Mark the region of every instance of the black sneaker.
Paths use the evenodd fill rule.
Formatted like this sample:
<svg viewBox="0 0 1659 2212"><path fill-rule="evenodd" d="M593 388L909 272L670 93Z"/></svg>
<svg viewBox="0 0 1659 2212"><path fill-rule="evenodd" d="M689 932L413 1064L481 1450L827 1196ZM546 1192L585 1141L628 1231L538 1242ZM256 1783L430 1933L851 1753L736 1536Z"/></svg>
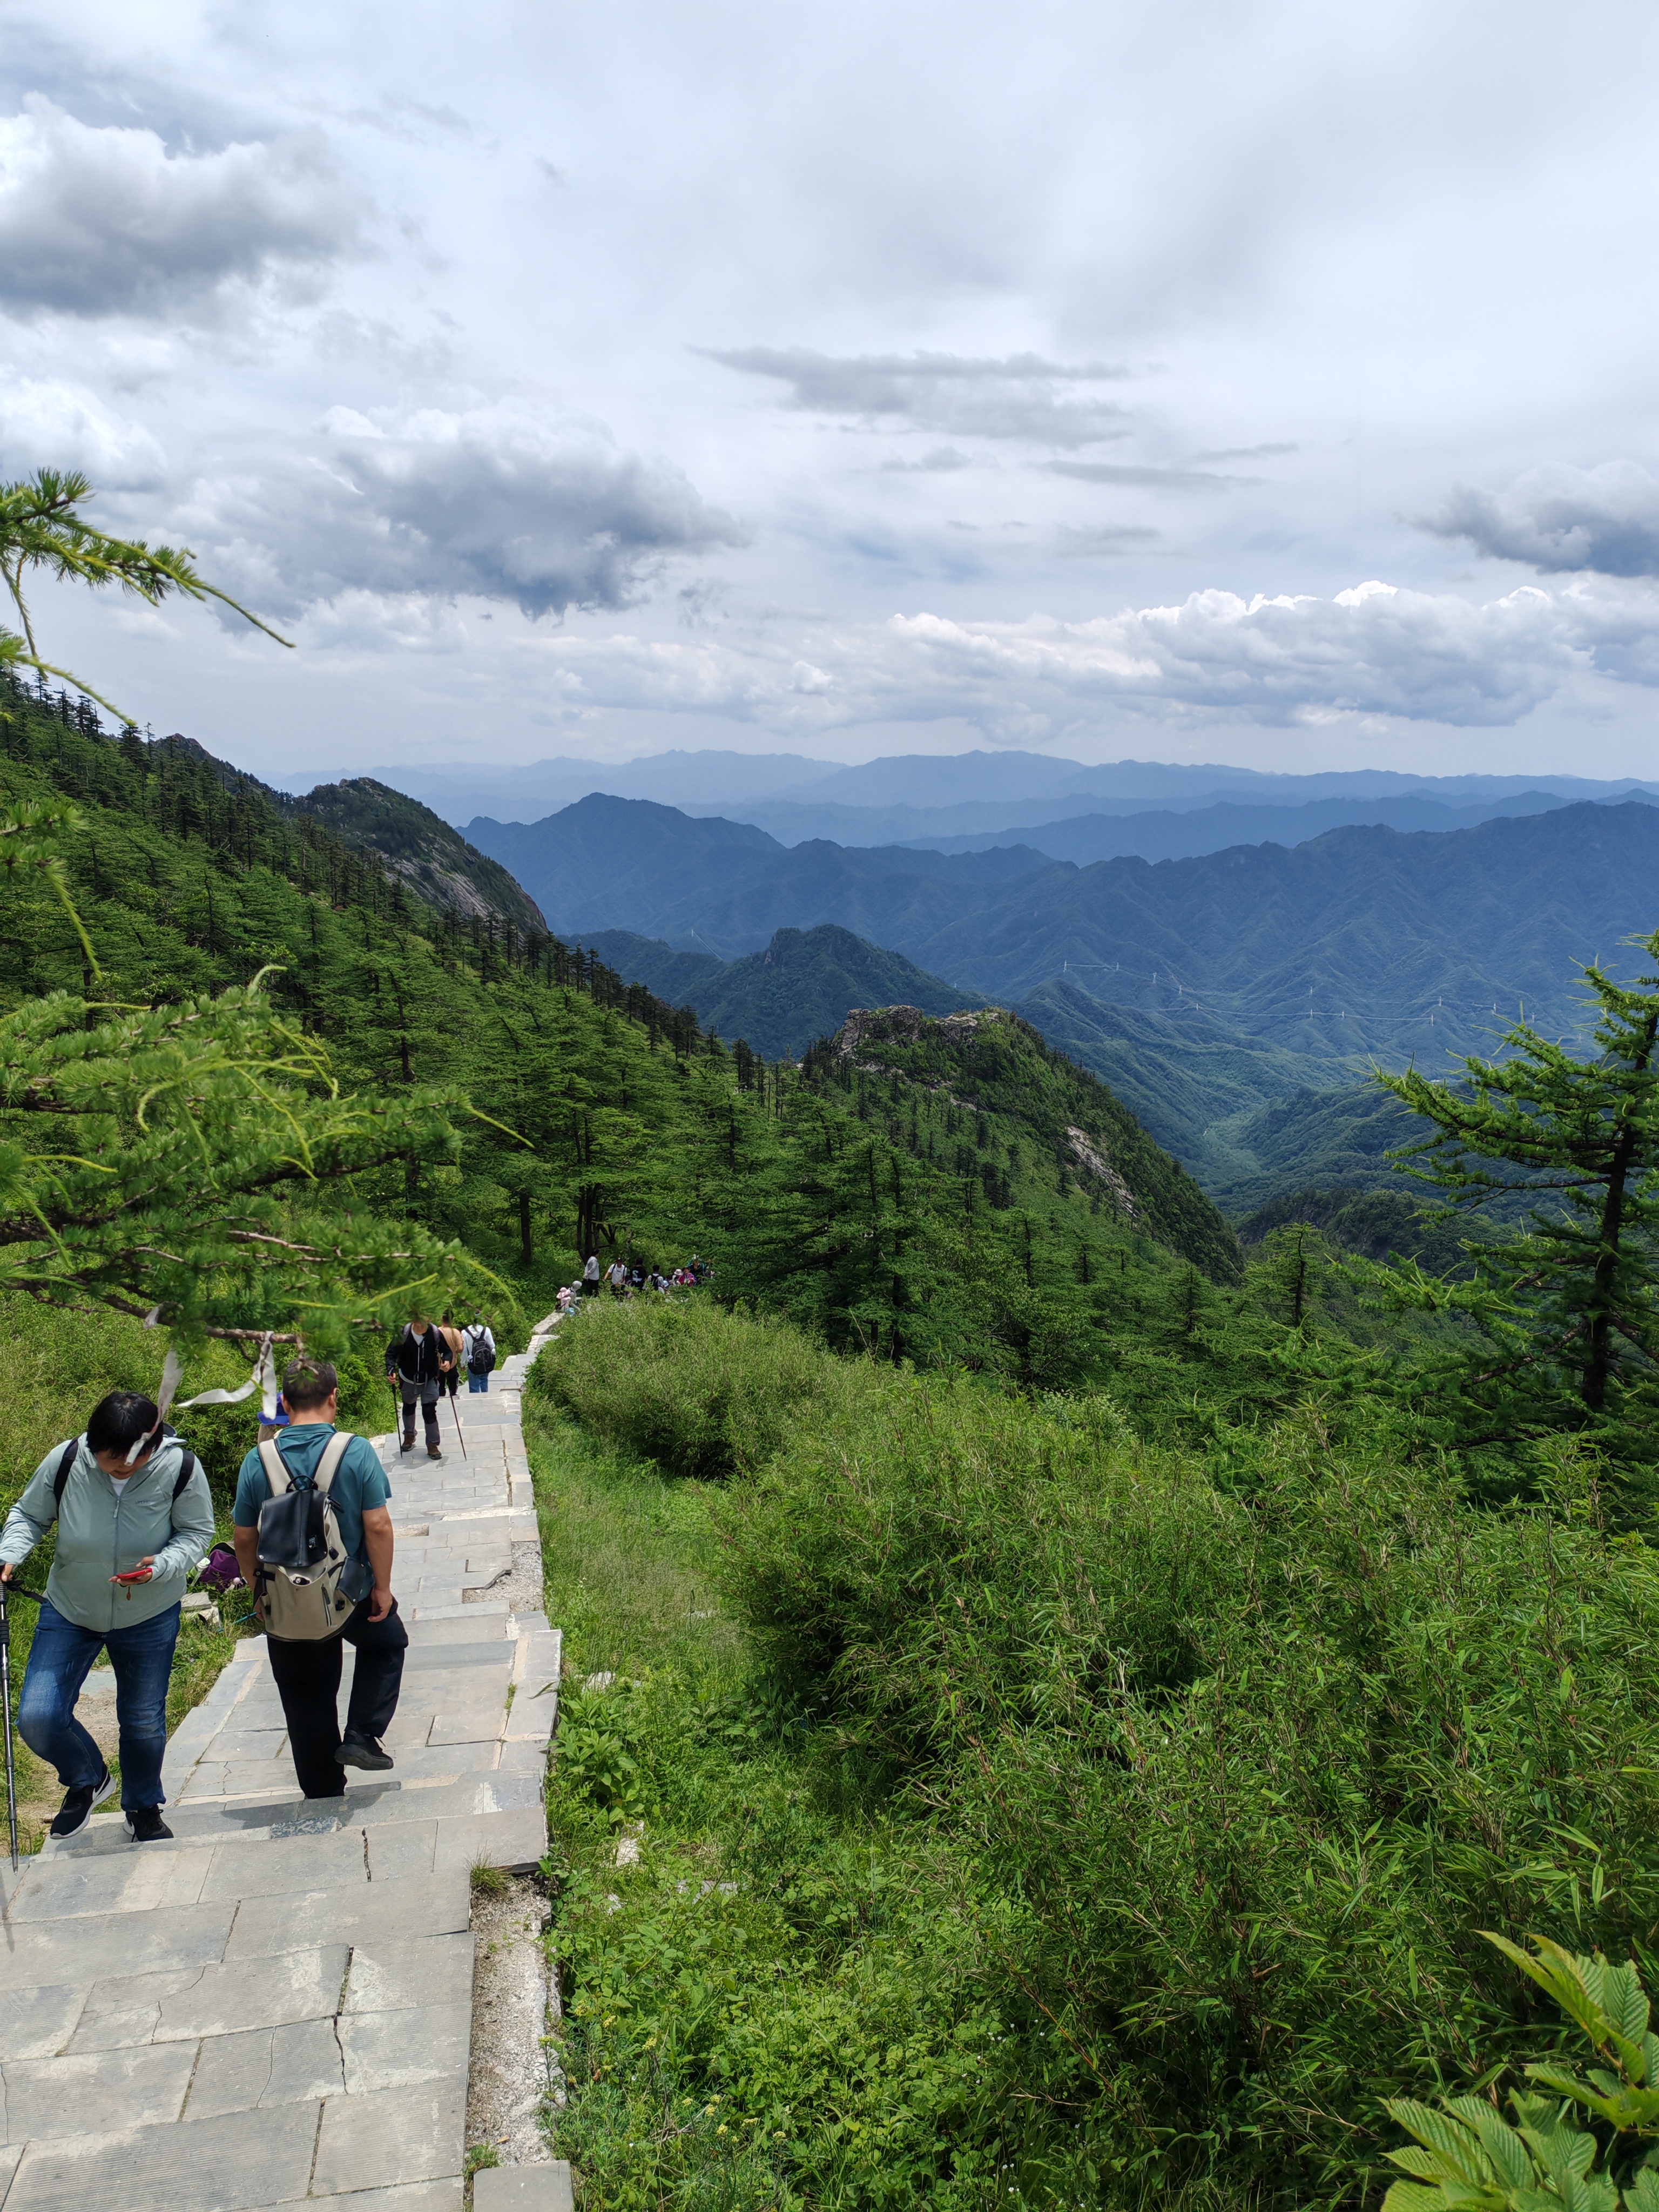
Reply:
<svg viewBox="0 0 1659 2212"><path fill-rule="evenodd" d="M173 1839L173 1832L163 1820L160 1807L133 1808L125 1814L125 1826L130 1838L136 1843Z"/></svg>
<svg viewBox="0 0 1659 2212"><path fill-rule="evenodd" d="M372 1771L388 1771L393 1767L394 1762L378 1741L371 1737L348 1734L337 1749L336 1759L341 1765Z"/></svg>
<svg viewBox="0 0 1659 2212"><path fill-rule="evenodd" d="M58 1812L51 1825L49 1834L54 1839L67 1839L80 1832L88 1824L94 1808L110 1795L115 1786L114 1779L106 1767L99 1784L70 1789L66 1792Z"/></svg>

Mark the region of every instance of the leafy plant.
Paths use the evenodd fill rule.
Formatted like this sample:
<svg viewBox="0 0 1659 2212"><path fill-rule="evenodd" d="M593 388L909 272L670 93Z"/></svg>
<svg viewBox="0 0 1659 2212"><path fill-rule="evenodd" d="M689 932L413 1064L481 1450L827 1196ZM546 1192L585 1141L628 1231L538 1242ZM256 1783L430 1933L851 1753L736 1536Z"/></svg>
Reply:
<svg viewBox="0 0 1659 2212"><path fill-rule="evenodd" d="M1634 1963L1611 1964L1602 1954L1577 1955L1547 1938L1534 1936L1534 1957L1498 1935L1486 1937L1541 1986L1576 2025L1596 2060L1586 2078L1553 2060L1528 2063L1524 2073L1550 2095L1516 2090L1509 2099L1516 2123L1510 2126L1493 2103L1474 2094L1443 2100L1437 2110L1410 2099L1389 2100L1387 2109L1415 2144L1388 2154L1412 2179L1395 2182L1384 2201L1383 2212L1659 2212L1659 2043L1650 2029L1650 2004Z"/></svg>

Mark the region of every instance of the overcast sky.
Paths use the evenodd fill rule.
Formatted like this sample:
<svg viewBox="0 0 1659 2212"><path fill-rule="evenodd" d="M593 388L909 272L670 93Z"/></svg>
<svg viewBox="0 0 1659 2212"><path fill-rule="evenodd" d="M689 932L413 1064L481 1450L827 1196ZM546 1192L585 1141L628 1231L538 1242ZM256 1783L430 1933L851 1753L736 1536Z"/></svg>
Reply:
<svg viewBox="0 0 1659 2212"><path fill-rule="evenodd" d="M208 571L296 641L291 653L195 608L161 614L40 587L41 644L145 720L269 773L720 745L837 758L1013 744L1085 757L1652 774L1659 769L1659 470L1653 390L1659 13L1638 0L1419 0L1368 9L1244 1L976 0L606 0L606 5L8 0L0 8L0 462L84 465L107 522L189 543Z"/></svg>

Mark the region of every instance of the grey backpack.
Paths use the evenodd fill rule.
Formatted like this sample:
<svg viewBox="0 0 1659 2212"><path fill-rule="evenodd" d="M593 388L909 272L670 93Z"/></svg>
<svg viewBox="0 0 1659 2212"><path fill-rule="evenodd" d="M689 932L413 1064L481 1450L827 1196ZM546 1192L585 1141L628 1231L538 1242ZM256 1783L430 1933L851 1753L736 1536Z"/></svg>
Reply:
<svg viewBox="0 0 1659 2212"><path fill-rule="evenodd" d="M273 1495L260 1506L258 1525L258 1595L263 1600L266 1633L281 1640L319 1640L340 1632L372 1580L362 1561L345 1553L329 1494L333 1479L353 1436L337 1431L326 1445L310 1483L296 1486L273 1437L258 1445L259 1456Z"/></svg>

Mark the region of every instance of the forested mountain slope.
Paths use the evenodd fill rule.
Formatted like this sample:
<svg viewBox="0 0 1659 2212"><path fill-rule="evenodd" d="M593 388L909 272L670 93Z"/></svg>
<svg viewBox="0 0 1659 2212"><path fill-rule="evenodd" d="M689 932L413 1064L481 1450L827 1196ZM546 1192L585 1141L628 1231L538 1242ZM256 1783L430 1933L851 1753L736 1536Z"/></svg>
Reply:
<svg viewBox="0 0 1659 2212"><path fill-rule="evenodd" d="M833 1058L799 1071L719 1046L696 1021L562 939L429 903L310 814L295 814L191 748L108 740L11 692L0 713L0 799L75 798L84 813L70 883L115 1000L174 1001L272 969L267 987L295 1026L328 1042L343 1085L380 1096L414 1083L453 1085L476 1107L456 1157L412 1158L359 1180L357 1197L380 1216L414 1217L545 1295L591 1249L672 1263L696 1248L719 1261L724 1283L811 1320L832 1340L1055 1379L1099 1370L1115 1356L1094 1286L1112 1273L1121 1283L1115 1311L1160 1310L1193 1265L1224 1275L1237 1271L1237 1249L1213 1218L1156 1201L1157 1154L1146 1147L1147 1202L1124 1208L1018 1126L974 1115L974 1129L994 1131L994 1156L963 1140L965 1109L920 1090L902 1109ZM31 878L0 886L6 951L0 1006L85 981L81 945L49 884Z"/></svg>
<svg viewBox="0 0 1659 2212"><path fill-rule="evenodd" d="M318 786L296 802L298 810L327 824L350 844L374 851L428 901L465 917L495 915L524 930L546 930L541 911L505 867L482 854L426 806L368 777Z"/></svg>
<svg viewBox="0 0 1659 2212"><path fill-rule="evenodd" d="M833 922L899 952L961 990L1017 1002L1061 974L1110 1003L1187 1020L1217 1022L1291 1052L1437 1064L1447 1049L1471 1049L1525 1009L1547 1030L1571 1034L1579 1017L1574 965L1599 953L1616 963L1623 940L1651 924L1659 877L1659 810L1644 802L1577 805L1440 835L1346 827L1291 849L1267 844L1158 865L1125 858L1079 868L1015 848L960 856L810 843L786 850L738 824L698 822L637 802L590 799L528 830L475 823L476 841L516 871L556 921L628 928L726 957L763 946L776 929ZM568 855L580 846L609 879L595 912ZM659 842L631 877L617 856L632 850L636 823Z"/></svg>
<svg viewBox="0 0 1659 2212"><path fill-rule="evenodd" d="M939 1016L979 1004L899 955L872 945L836 926L825 924L808 932L780 929L764 951L727 963L621 932L601 933L590 939L590 947L630 980L637 979L659 995L694 1008L702 1026L730 1039L738 1036L767 1055L796 1057L817 1037L838 1028L851 1009L908 1004Z"/></svg>

